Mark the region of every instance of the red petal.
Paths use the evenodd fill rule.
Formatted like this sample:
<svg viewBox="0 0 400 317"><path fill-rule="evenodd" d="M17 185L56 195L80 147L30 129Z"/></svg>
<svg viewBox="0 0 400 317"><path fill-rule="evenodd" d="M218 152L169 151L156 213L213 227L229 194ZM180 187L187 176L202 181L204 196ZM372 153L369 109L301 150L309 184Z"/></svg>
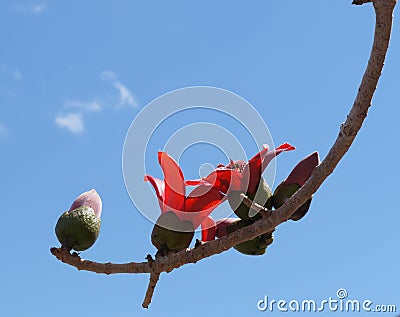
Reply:
<svg viewBox="0 0 400 317"><path fill-rule="evenodd" d="M304 184L308 179L313 171L315 167L319 165L319 157L318 152L314 152L299 162L294 168L290 174L285 181L286 184L293 184L295 183L301 186L305 185Z"/></svg>
<svg viewBox="0 0 400 317"><path fill-rule="evenodd" d="M199 180L189 180L185 181L185 185L190 186L195 186L203 184L207 184L207 182L201 179L197 179Z"/></svg>
<svg viewBox="0 0 400 317"><path fill-rule="evenodd" d="M216 190L210 185L200 185L193 190L186 199L185 206L185 212L176 214L183 220L188 220L192 222L196 228L202 223L217 206L225 200L226 196L220 192Z"/></svg>
<svg viewBox="0 0 400 317"><path fill-rule="evenodd" d="M242 175L239 171L234 169L229 169L221 168L216 170L211 173L205 178L203 180L207 182L208 184L212 185L214 189L222 192L226 194L230 191L239 190L241 182Z"/></svg>
<svg viewBox="0 0 400 317"><path fill-rule="evenodd" d="M264 148L251 159L249 161L245 167L243 171L243 176L241 182L240 190L248 194L255 193L258 187L261 177L263 170L263 157L268 153L268 148Z"/></svg>
<svg viewBox="0 0 400 317"><path fill-rule="evenodd" d="M262 150L251 159L245 167L241 184L241 190L249 194L254 194L256 191L261 178L261 176L270 161L282 152L287 151L293 150L296 148L288 143L284 143L274 150L272 151L268 151L268 146L264 146L264 149Z"/></svg>
<svg viewBox="0 0 400 317"><path fill-rule="evenodd" d="M202 232L202 241L206 242L207 241L211 241L215 239L216 235L216 225L214 221L211 217L206 217L201 224Z"/></svg>
<svg viewBox="0 0 400 317"><path fill-rule="evenodd" d="M274 150L267 153L264 158L262 165L263 172L271 160L281 153L285 151L288 151L295 150L295 147L291 145L288 143L284 143Z"/></svg>
<svg viewBox="0 0 400 317"><path fill-rule="evenodd" d="M179 166L174 159L164 152L159 152L158 157L159 163L163 171L164 176L165 188L164 206L164 210L171 210L184 211L185 193L185 184L183 174Z"/></svg>
<svg viewBox="0 0 400 317"><path fill-rule="evenodd" d="M163 203L165 195L165 185L164 181L157 178L153 177L149 175L145 175L144 177L144 181L149 181L152 185L156 192L160 206L161 211L164 212L166 211L164 207L164 203Z"/></svg>

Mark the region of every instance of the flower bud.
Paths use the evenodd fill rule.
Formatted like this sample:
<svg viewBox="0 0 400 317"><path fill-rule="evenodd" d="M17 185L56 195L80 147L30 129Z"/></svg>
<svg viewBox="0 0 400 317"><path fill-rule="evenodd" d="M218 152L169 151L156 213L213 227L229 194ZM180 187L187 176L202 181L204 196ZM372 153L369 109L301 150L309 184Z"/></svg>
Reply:
<svg viewBox="0 0 400 317"><path fill-rule="evenodd" d="M248 255L261 255L265 253L267 246L273 242L273 238L272 233L268 233L259 236L254 239L247 241L241 243L235 246L234 245L234 249L243 254ZM219 238L229 233L231 233L239 229L252 224L255 221L249 220L242 220L235 218L227 218L217 221L217 235Z"/></svg>
<svg viewBox="0 0 400 317"><path fill-rule="evenodd" d="M102 203L100 197L96 191L93 189L78 196L71 206L70 210L63 213L57 222L55 229L56 235L62 246L70 250L73 249L77 251L82 251L91 247L97 239L100 231L100 224L101 222L100 217L102 209Z"/></svg>
<svg viewBox="0 0 400 317"><path fill-rule="evenodd" d="M261 255L265 254L268 245L269 245L273 242L273 238L272 233L268 234L264 234L259 236L252 240L241 243L234 247L237 251L243 254L248 255Z"/></svg>
<svg viewBox="0 0 400 317"><path fill-rule="evenodd" d="M243 220L258 220L261 216L256 213L256 211L248 207L243 201L240 191L233 191L228 193L228 201L232 209L237 216ZM262 177L261 179L256 193L246 193L249 199L268 209L272 209L272 193L266 181Z"/></svg>
<svg viewBox="0 0 400 317"><path fill-rule="evenodd" d="M152 243L160 252L165 253L169 251L174 252L178 252L184 249L188 248L193 238L195 229L193 223L190 221L185 220L185 221L180 220L176 214L170 211L161 214L156 223L154 227L151 235L151 239Z"/></svg>
<svg viewBox="0 0 400 317"><path fill-rule="evenodd" d="M285 181L278 186L274 192L273 198L272 200L274 208L278 208L283 205L285 201L291 197L300 187L298 184L285 184ZM290 218L290 219L295 221L299 220L304 217L307 212L309 209L312 199L311 197L310 199L306 201L303 205L300 206Z"/></svg>
<svg viewBox="0 0 400 317"><path fill-rule="evenodd" d="M299 162L292 171L289 175L287 179L282 182L275 190L272 199L272 203L273 207L277 209L283 205L285 201L291 197L300 187L304 185L312 173L314 169L319 163L319 159L318 152L314 152ZM309 209L311 202L312 198L311 198L301 205L290 218L295 221L299 220L304 217Z"/></svg>

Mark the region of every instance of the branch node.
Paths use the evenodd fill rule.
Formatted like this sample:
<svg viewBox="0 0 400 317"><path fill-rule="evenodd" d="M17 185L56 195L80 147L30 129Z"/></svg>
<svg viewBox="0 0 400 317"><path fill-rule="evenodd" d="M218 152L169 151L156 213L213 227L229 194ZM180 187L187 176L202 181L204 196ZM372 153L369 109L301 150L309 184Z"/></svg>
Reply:
<svg viewBox="0 0 400 317"><path fill-rule="evenodd" d="M112 264L113 263L109 262L105 264L105 273L106 275L110 275L112 272Z"/></svg>
<svg viewBox="0 0 400 317"><path fill-rule="evenodd" d="M148 254L145 259L148 261L150 267L152 267L152 265L154 261L154 260L150 254Z"/></svg>
<svg viewBox="0 0 400 317"><path fill-rule="evenodd" d="M197 248L203 245L204 245L205 242L202 241L198 239L197 238L194 246L194 248Z"/></svg>

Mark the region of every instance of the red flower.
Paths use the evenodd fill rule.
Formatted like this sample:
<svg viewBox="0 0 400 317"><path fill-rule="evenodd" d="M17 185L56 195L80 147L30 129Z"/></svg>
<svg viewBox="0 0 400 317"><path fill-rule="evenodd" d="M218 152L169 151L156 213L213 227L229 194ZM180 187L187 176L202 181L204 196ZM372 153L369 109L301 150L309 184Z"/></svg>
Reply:
<svg viewBox="0 0 400 317"><path fill-rule="evenodd" d="M229 164L225 166L221 164L217 166L216 170L211 173L206 177L200 180L195 180L187 181L186 184L189 185L208 184L227 195L231 191L238 191L251 195L255 194L259 185L261 178L263 172L271 160L284 151L290 151L296 149L291 144L286 143L281 145L273 151L269 151L268 147L266 146L247 163L241 160L237 161L233 161L231 160Z"/></svg>
<svg viewBox="0 0 400 317"><path fill-rule="evenodd" d="M149 181L153 186L157 195L162 213L170 211L174 213L182 221L188 221L192 222L195 229L201 224L202 230L202 241L208 241L214 239L215 233L215 223L209 215L225 198L223 194L208 184L202 184L192 190L188 196L186 196L186 187L183 174L179 166L174 159L164 152L159 152L158 157L159 163L163 171L164 177L164 181L148 175L144 177L144 181Z"/></svg>

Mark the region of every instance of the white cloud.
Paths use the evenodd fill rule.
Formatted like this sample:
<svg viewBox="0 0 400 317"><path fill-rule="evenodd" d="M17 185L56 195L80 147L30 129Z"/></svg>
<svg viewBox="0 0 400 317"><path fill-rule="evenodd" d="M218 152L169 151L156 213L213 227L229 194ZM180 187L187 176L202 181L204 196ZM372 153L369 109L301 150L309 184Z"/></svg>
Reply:
<svg viewBox="0 0 400 317"><path fill-rule="evenodd" d="M61 116L56 117L55 122L59 127L66 128L71 132L75 134L78 134L83 133L84 129L84 125L82 115L79 113L70 113L68 114L63 116L59 115Z"/></svg>
<svg viewBox="0 0 400 317"><path fill-rule="evenodd" d="M100 75L100 79L107 81L111 81L118 92L118 96L117 107L119 108L124 106L128 106L137 107L138 104L135 98L131 92L125 85L120 82L114 72L110 71L103 71Z"/></svg>
<svg viewBox="0 0 400 317"><path fill-rule="evenodd" d="M15 10L20 12L29 14L38 15L42 13L47 7L47 5L43 2L38 2L40 3L32 4L18 4L14 6L14 8Z"/></svg>
<svg viewBox="0 0 400 317"><path fill-rule="evenodd" d="M83 111L92 112L97 112L101 110L101 106L99 102L95 101L89 101L71 100L67 100L66 102L65 100L64 106L67 108L74 108L79 109Z"/></svg>
<svg viewBox="0 0 400 317"><path fill-rule="evenodd" d="M72 133L77 134L81 134L85 131L85 127L82 113L86 113L99 112L102 108L99 102L95 101L68 100L64 102L64 108L69 108L69 109L73 108L78 110L80 112L71 112L65 115L60 115L55 118L55 122L59 127L68 129Z"/></svg>
<svg viewBox="0 0 400 317"><path fill-rule="evenodd" d="M118 82L114 82L114 87L118 90L119 94L119 100L118 107L121 107L126 105L130 106L137 107L137 103L131 92L130 92L128 88L121 83L117 81Z"/></svg>
<svg viewBox="0 0 400 317"><path fill-rule="evenodd" d="M68 129L71 132L75 134L80 134L85 131L84 116L98 112L105 111L114 107L118 109L125 106L136 107L138 104L134 96L128 88L121 82L118 79L114 72L110 71L103 71L100 75L101 80L109 82L111 87L116 90L111 94L104 94L90 100L69 99L64 101L63 109L68 113L65 115L60 115L55 118L55 122L59 127Z"/></svg>
<svg viewBox="0 0 400 317"><path fill-rule="evenodd" d="M8 130L7 129L4 125L0 123L0 140L6 138L8 134Z"/></svg>

